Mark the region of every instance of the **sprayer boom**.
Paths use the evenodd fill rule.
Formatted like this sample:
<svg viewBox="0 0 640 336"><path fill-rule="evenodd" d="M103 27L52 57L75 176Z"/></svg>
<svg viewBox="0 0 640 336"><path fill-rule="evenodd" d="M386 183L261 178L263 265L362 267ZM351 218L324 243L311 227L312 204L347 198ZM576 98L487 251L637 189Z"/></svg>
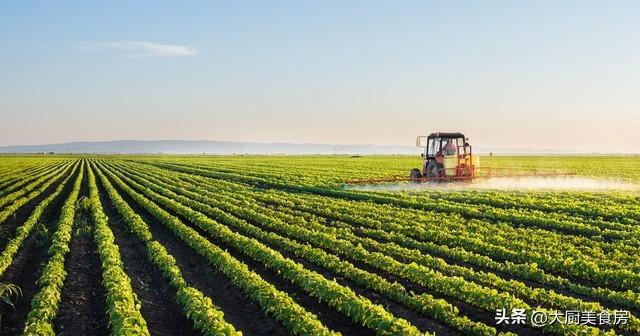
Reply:
<svg viewBox="0 0 640 336"><path fill-rule="evenodd" d="M422 168L412 168L408 177L391 177L346 181L347 184L381 183L386 182L401 182L408 181L416 183L429 182L470 182L476 179L507 177L526 177L565 176L575 175L575 172L521 168L502 168L480 167L480 156L473 154L472 147L464 134L457 132L452 133L436 132L426 136L419 136L416 141L416 146L422 148Z"/></svg>
<svg viewBox="0 0 640 336"><path fill-rule="evenodd" d="M347 180L346 184L350 185L361 184L371 184L393 182L411 182L415 183L434 182L471 182L478 179L499 178L537 177L560 177L575 176L577 172L566 170L533 168L529 169L525 168L509 168L477 167L473 175L463 176L455 176L413 177L404 177L398 176L381 178L367 179L357 179Z"/></svg>

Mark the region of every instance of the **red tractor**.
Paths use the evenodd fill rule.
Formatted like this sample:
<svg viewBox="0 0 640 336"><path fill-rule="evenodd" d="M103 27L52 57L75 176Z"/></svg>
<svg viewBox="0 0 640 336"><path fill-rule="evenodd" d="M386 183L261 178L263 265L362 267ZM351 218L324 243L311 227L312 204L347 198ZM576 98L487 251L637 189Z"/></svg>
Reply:
<svg viewBox="0 0 640 336"><path fill-rule="evenodd" d="M476 179L486 178L517 177L533 176L537 177L556 176L571 176L577 173L561 170L518 167L513 168L501 167L494 168L490 167L480 168L479 156L472 153L472 148L464 134L457 132L453 133L438 132L425 136L418 136L415 146L425 148L421 155L423 159L421 168L412 168L408 177L397 176L368 179L346 180L347 185L407 181L414 183L427 182L471 182Z"/></svg>
<svg viewBox="0 0 640 336"><path fill-rule="evenodd" d="M433 181L469 180L473 178L477 169L479 168L479 156L472 154L472 148L464 134L460 133L451 133L438 132L425 136L417 137L416 146L424 148L424 152L421 155L423 159L422 169L414 168L410 171L410 180L414 182Z"/></svg>

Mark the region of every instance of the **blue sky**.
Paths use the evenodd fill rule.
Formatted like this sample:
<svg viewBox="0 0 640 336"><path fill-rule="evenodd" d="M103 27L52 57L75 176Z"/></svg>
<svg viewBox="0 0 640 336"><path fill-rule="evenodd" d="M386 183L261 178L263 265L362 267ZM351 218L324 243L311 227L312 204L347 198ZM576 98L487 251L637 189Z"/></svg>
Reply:
<svg viewBox="0 0 640 336"><path fill-rule="evenodd" d="M640 128L640 2L537 1L441 2L411 1L171 2L115 1L91 4L79 1L54 2L6 1L0 8L0 145L32 144L87 140L144 139L193 139L337 143L413 144L416 135L436 130L464 131L475 145L488 147L548 148L611 152L640 152L640 140L635 134Z"/></svg>

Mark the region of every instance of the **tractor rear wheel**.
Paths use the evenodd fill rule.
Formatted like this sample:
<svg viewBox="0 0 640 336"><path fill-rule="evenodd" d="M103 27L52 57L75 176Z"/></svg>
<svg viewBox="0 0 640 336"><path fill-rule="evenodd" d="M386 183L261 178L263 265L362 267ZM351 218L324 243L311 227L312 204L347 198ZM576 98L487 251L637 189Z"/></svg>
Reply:
<svg viewBox="0 0 640 336"><path fill-rule="evenodd" d="M411 182L416 183L417 183L421 182L422 176L422 175L419 169L417 168L413 168L410 172L410 176Z"/></svg>
<svg viewBox="0 0 640 336"><path fill-rule="evenodd" d="M435 161L429 161L426 168L427 172L427 176L428 178L441 177L443 176L443 170L441 165Z"/></svg>

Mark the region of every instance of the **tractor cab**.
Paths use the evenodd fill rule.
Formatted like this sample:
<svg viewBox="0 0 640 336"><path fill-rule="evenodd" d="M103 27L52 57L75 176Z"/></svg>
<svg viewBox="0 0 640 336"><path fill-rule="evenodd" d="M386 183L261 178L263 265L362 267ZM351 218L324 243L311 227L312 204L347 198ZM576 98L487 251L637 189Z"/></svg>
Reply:
<svg viewBox="0 0 640 336"><path fill-rule="evenodd" d="M426 148L422 154L423 158L436 160L440 161L444 155L465 154L467 150L470 151L470 147L468 143L468 139L461 133L433 133L426 137L418 137L418 143L425 141L420 139L426 139L426 145L420 145L418 146Z"/></svg>
<svg viewBox="0 0 640 336"><path fill-rule="evenodd" d="M416 142L416 146L424 148L422 155L423 159L423 164L421 169L415 168L411 170L410 175L411 180L419 182L426 178L432 180L450 180L457 179L472 178L474 174L474 166L479 167L478 157L472 154L472 148L464 134L460 133L451 133L438 132L425 136L419 136Z"/></svg>

